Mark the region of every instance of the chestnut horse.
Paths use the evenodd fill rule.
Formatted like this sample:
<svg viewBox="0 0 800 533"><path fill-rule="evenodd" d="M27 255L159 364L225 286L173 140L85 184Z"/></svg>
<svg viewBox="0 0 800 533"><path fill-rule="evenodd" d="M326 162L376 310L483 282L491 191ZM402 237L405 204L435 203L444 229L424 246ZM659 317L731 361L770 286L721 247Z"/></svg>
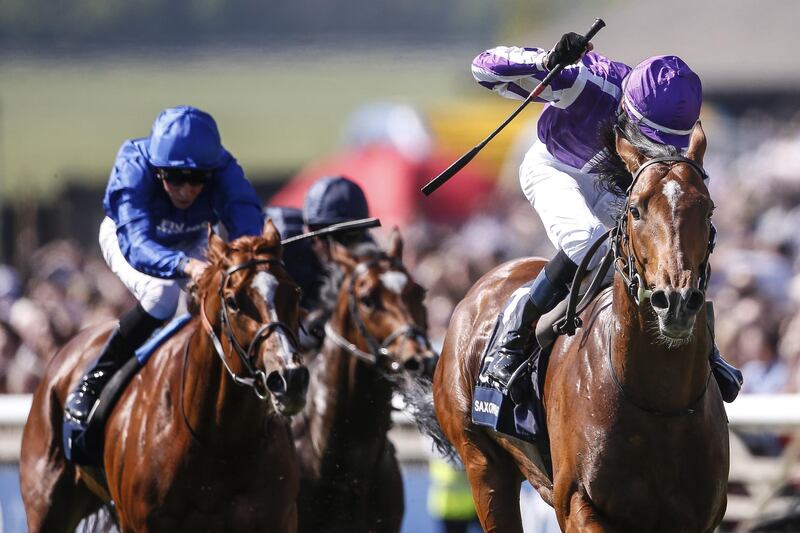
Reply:
<svg viewBox="0 0 800 533"><path fill-rule="evenodd" d="M404 382L432 373L435 356L426 337L427 319L423 304L424 290L412 280L401 261L402 242L396 229L387 255L371 243L361 244L351 252L334 242L332 254L336 265L322 295L332 314L325 327L326 337L320 353L308 361L311 377L308 407L292 421L301 472L301 488L298 502L299 530L303 532L398 532L405 507L402 480L393 446L386 437L391 424L392 394L404 387Z"/></svg>
<svg viewBox="0 0 800 533"><path fill-rule="evenodd" d="M487 532L521 533L519 494L521 480L527 479L556 512L561 529L568 532L712 532L721 521L725 510L729 459L726 417L717 383L711 378L709 360L712 340L708 330L704 296L708 257L712 247L712 202L703 179L702 160L707 144L699 122L692 133L687 158L671 152L645 155L617 131L616 152L634 178L627 174L627 204L612 238L616 267L613 284L581 315L583 326L574 337L560 337L553 346L542 395L551 445L552 477L533 444L499 434L471 422L472 398L484 346L500 310L514 290L537 275L544 262L533 259L521 259L501 265L480 279L457 307L451 320L434 380L435 409L443 431L456 448L466 468L481 523Z"/></svg>
<svg viewBox="0 0 800 533"><path fill-rule="evenodd" d="M296 531L298 468L287 416L303 408L309 372L300 363L296 347L299 290L281 265L280 235L270 220L260 237L241 237L229 245L213 234L209 235L208 267L197 284L194 318L158 349L127 387L109 418L104 431L103 469L78 467L65 460L62 444L62 412L65 399L106 340L112 324L84 330L56 354L34 396L32 408L24 430L20 464L21 488L31 533L43 531L72 531L81 519L111 500L121 531Z"/></svg>

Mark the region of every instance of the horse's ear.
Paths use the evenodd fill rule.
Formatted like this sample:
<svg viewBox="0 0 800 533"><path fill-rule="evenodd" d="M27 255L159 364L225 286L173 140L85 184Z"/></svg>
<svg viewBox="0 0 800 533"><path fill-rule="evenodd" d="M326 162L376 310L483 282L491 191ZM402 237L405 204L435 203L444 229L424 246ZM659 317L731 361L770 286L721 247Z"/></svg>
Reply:
<svg viewBox="0 0 800 533"><path fill-rule="evenodd" d="M616 144L616 150L621 159L625 163L626 167L631 174L635 173L641 165L644 160L644 158L633 145L617 130L615 134Z"/></svg>
<svg viewBox="0 0 800 533"><path fill-rule="evenodd" d="M279 244L281 240L281 236L277 226L273 223L271 218L267 218L264 224L262 231L262 237L270 243L270 245L275 245Z"/></svg>
<svg viewBox="0 0 800 533"><path fill-rule="evenodd" d="M358 262L352 257L347 248L333 239L329 239L329 247L331 259L338 264L348 270L354 269Z"/></svg>
<svg viewBox="0 0 800 533"><path fill-rule="evenodd" d="M687 152L687 157L702 167L704 155L707 147L707 139L706 137L700 121L698 120L692 130L689 145Z"/></svg>
<svg viewBox="0 0 800 533"><path fill-rule="evenodd" d="M388 253L388 256L399 261L402 261L403 245L403 240L399 230L397 226L395 226L390 237L390 241Z"/></svg>
<svg viewBox="0 0 800 533"><path fill-rule="evenodd" d="M222 260L227 254L227 245L221 237L214 231L213 227L210 223L208 226L208 247L207 258L210 263L215 263Z"/></svg>

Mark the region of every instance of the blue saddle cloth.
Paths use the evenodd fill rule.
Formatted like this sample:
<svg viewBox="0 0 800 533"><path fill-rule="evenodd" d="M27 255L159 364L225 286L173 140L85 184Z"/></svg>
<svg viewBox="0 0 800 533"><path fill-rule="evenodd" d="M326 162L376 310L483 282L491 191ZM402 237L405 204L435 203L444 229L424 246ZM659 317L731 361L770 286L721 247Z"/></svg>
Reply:
<svg viewBox="0 0 800 533"><path fill-rule="evenodd" d="M517 384L525 389L522 399L517 402L497 388L491 381L480 379L474 388L472 410L472 421L478 425L489 427L498 432L536 445L547 468L551 471L550 450L545 414L542 403L542 395L544 388L544 381L549 360L552 343L544 350L536 342L528 360L526 372L516 379L522 382ZM481 377L493 358L488 349L493 343L495 331L490 338L481 363Z"/></svg>
<svg viewBox="0 0 800 533"><path fill-rule="evenodd" d="M537 346L530 359L528 371L517 379L527 380L529 389L523 400L519 403L515 403L512 398L488 383L479 382L474 389L472 412L472 419L475 424L491 427L497 431L519 439L534 443L541 439L546 437L546 425L541 400L545 371L549 357L549 351L543 352Z"/></svg>
<svg viewBox="0 0 800 533"><path fill-rule="evenodd" d="M82 425L72 420L64 419L62 436L64 452L67 460L79 465L97 466L102 464L103 446L103 430L108 416L130 380L146 363L157 348L170 338L192 319L189 313L176 317L166 325L155 332L140 348L135 351L135 357L128 361L111 379L104 388L96 405L86 425Z"/></svg>
<svg viewBox="0 0 800 533"><path fill-rule="evenodd" d="M153 334L140 348L136 350L135 355L141 368L146 363L157 348L183 327L187 323L191 320L192 316L188 313L176 317L171 321Z"/></svg>

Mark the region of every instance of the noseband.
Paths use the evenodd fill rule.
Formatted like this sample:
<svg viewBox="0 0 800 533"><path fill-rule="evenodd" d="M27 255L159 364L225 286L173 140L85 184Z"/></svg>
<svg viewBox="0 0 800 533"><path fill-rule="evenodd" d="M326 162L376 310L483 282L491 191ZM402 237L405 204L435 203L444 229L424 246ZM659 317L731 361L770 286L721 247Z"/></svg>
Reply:
<svg viewBox="0 0 800 533"><path fill-rule="evenodd" d="M639 260L631 250L630 241L627 225L627 217L630 205L630 195L639 177L646 168L654 164L663 163L672 166L683 163L693 167L701 176L704 181L709 177L703 167L691 159L681 156L666 156L651 159L643 163L637 170L633 176L632 181L626 192L626 200L625 207L618 219L616 227L612 231L612 239L611 244L615 268L622 278L626 285L630 294L638 306L651 297L652 291L646 285L643 277L637 267ZM712 222L705 258L700 266L699 290L705 295L710 275L709 257L715 247L716 239L716 230ZM628 252L623 254L623 249Z"/></svg>
<svg viewBox="0 0 800 533"><path fill-rule="evenodd" d="M296 336L290 327L281 321L271 321L261 326L254 335L247 349L240 343L231 325L228 306L223 293L232 274L238 271L263 264L282 264L279 259L255 259L232 266L223 272L218 292L221 304L220 314L221 328L240 360L246 372L245 378L236 374L229 365L220 339L215 332L206 315L204 301L201 307L201 318L204 326L212 341L216 352L224 366L235 383L252 388L259 399L266 400L269 396L266 373L262 370L256 368L256 352L258 347L273 331L277 331L287 339L291 348L296 352L298 344Z"/></svg>
<svg viewBox="0 0 800 533"><path fill-rule="evenodd" d="M350 276L350 282L348 298L348 311L357 329L369 347L369 352L362 351L353 343L349 341L342 335L334 330L329 321L324 326L325 333L337 346L343 349L358 359L379 369L383 377L390 381L396 379L394 374L400 370L400 363L392 358L394 354L388 349L397 339L402 338L414 339L427 349L431 349L431 344L424 332L414 324L406 324L396 329L381 342L371 335L357 308L355 289L355 282L358 277L377 264L379 260L374 260L358 264ZM389 361L389 372L383 371L383 361Z"/></svg>

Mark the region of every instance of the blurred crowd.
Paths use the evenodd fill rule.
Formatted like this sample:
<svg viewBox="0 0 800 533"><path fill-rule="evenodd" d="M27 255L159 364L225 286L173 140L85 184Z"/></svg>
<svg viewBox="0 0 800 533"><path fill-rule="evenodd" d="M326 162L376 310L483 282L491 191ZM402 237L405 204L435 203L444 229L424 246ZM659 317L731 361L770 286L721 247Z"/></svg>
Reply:
<svg viewBox="0 0 800 533"><path fill-rule="evenodd" d="M54 241L38 249L31 255L24 268L18 270L6 265L0 265L0 393L26 393L34 390L51 356L81 329L105 320L116 319L121 312L136 304L134 299L99 256L99 250L87 250L71 241Z"/></svg>
<svg viewBox="0 0 800 533"><path fill-rule="evenodd" d="M720 233L713 257L710 296L717 310L717 340L723 355L745 371L744 393L800 392L800 178L800 115L789 117L752 112L735 118L714 115L705 127L711 144L704 164L711 176L710 187L717 208L713 220ZM100 258L96 246L82 247L73 242L57 241L37 249L19 270L0 264L0 393L31 392L51 355L83 327L115 317L135 302ZM431 340L442 342L453 307L482 274L505 260L528 255L551 257L554 252L533 210L515 184L508 181L487 198L473 216L456 226L430 222L420 217L404 229L406 261L420 284L427 288Z"/></svg>

